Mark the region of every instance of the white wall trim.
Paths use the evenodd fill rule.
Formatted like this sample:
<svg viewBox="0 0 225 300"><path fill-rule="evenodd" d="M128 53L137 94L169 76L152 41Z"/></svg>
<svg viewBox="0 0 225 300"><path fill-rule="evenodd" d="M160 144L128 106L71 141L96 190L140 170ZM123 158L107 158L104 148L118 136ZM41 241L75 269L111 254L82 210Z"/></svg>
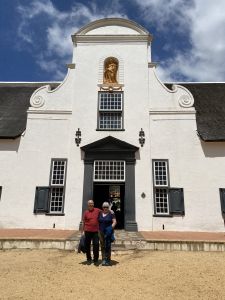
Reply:
<svg viewBox="0 0 225 300"><path fill-rule="evenodd" d="M64 114L69 115L67 114L72 114L72 111L70 110L38 110L28 109L28 114Z"/></svg>
<svg viewBox="0 0 225 300"><path fill-rule="evenodd" d="M178 115L187 114L192 115L190 114L195 115L196 113L196 111L194 110L184 110L180 111L176 110L150 110L149 113L151 115L172 115L170 114Z"/></svg>
<svg viewBox="0 0 225 300"><path fill-rule="evenodd" d="M122 43L129 43L138 42L147 43L149 44L151 40L150 36L146 35L75 35L77 36L72 36L72 37L74 44L81 43Z"/></svg>

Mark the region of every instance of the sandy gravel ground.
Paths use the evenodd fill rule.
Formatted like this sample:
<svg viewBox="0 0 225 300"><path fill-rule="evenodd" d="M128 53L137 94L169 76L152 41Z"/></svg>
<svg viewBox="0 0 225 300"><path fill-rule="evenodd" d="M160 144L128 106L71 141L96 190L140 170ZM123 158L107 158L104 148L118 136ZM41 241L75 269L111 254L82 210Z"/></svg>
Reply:
<svg viewBox="0 0 225 300"><path fill-rule="evenodd" d="M97 267L93 265L89 266L84 264L85 258L84 254L79 254L72 252L53 250L10 250L8 251L0 251L0 299L65 299L106 300L127 299L131 300L135 299L188 299L211 299L225 299L225 253L183 252L138 252L133 254L125 255L113 256L113 261L114 265L111 267L105 267L101 266Z"/></svg>

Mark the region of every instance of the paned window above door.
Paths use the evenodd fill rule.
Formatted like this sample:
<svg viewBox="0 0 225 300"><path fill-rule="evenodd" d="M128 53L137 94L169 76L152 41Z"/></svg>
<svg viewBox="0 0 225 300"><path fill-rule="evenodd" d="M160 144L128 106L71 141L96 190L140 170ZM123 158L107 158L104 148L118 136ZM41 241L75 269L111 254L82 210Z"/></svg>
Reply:
<svg viewBox="0 0 225 300"><path fill-rule="evenodd" d="M124 182L125 180L125 161L111 160L98 160L94 161L94 181L108 182L111 181L120 182Z"/></svg>

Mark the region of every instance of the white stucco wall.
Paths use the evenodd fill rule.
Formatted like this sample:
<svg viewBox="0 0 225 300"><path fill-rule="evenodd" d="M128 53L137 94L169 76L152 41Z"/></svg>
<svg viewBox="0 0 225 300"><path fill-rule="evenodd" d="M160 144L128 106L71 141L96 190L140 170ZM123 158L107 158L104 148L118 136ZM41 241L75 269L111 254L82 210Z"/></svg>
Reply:
<svg viewBox="0 0 225 300"><path fill-rule="evenodd" d="M87 35L97 35L108 34L112 35L130 34L137 34L137 31L133 29L125 27L119 26L115 26L111 25L113 26L102 27L91 30L87 32Z"/></svg>
<svg viewBox="0 0 225 300"><path fill-rule="evenodd" d="M194 109L187 104L191 102L190 94L186 94L186 90L178 87L173 91L168 91L166 87L163 87L155 75L154 70L150 70L150 80L156 84L150 85L150 119L151 159L168 159L169 163L169 169L170 187L184 188L185 216L161 217L153 217L152 230L163 230L198 231L224 231L224 222L221 213L219 190L223 185L224 180L223 169L223 164L224 158L223 151L225 146L224 143L203 143L197 135L196 118ZM182 99L186 99L187 107L182 107L179 103Z"/></svg>
<svg viewBox="0 0 225 300"><path fill-rule="evenodd" d="M225 143L207 143L201 142L196 133L196 118L192 95L183 87L175 86L173 91L167 89L160 81L155 74L153 65L148 66L151 57L150 46L145 39L127 40L126 35L139 35L135 28L109 25L87 31L87 35L99 35L98 41L84 40L74 43L74 55L72 61L75 65L70 68L64 81L59 87L51 92L47 86L36 90L31 98L32 105L28 111L27 129L21 137L14 140L0 140L0 161L2 172L0 172L0 184L3 188L0 203L0 227L11 228L53 228L53 223L57 229L78 229L82 208L84 166L81 151L74 141L76 129L80 128L82 135L82 141L80 147L110 135L140 148L136 155L135 178L136 217L139 230L162 230L163 224L165 230L196 231L221 231L225 228L221 214L219 196L219 188L224 186L224 173L223 168ZM124 94L124 131L97 131L97 112L99 83L103 59L110 56L117 57L121 64L120 68ZM170 187L180 187L184 189L185 217L153 217L154 209L152 178L152 159L169 159ZM64 216L33 215L35 190L36 186L49 186L50 166L52 158L68 158ZM106 40L105 35L125 35L124 41ZM145 144L141 148L138 141L141 128L145 131ZM141 197L141 193L145 193L146 197ZM100 43L101 35L105 38Z"/></svg>
<svg viewBox="0 0 225 300"><path fill-rule="evenodd" d="M185 216L181 217L180 216L169 218L154 217L153 230L162 230L163 223L165 230L212 231L224 231L224 223L221 214L219 188L224 186L223 164L224 158L222 154L225 149L225 146L214 143L214 145L208 144L200 141L196 133L195 120L185 115L177 117L168 115L160 116L155 115L150 117L151 125L151 140L152 142L151 155L153 159L169 159L170 186L184 188ZM206 155L206 151L209 147L213 149L211 155ZM215 154L216 147L219 147L221 156Z"/></svg>

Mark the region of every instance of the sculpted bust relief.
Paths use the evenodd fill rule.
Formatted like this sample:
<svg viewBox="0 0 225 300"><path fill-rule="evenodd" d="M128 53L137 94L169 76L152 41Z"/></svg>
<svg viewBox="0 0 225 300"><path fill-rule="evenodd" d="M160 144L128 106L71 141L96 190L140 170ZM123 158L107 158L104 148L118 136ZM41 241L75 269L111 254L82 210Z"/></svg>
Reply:
<svg viewBox="0 0 225 300"><path fill-rule="evenodd" d="M117 80L118 62L118 60L117 59L113 57L110 57L106 59L104 63L104 72L103 83L105 84L118 83Z"/></svg>

